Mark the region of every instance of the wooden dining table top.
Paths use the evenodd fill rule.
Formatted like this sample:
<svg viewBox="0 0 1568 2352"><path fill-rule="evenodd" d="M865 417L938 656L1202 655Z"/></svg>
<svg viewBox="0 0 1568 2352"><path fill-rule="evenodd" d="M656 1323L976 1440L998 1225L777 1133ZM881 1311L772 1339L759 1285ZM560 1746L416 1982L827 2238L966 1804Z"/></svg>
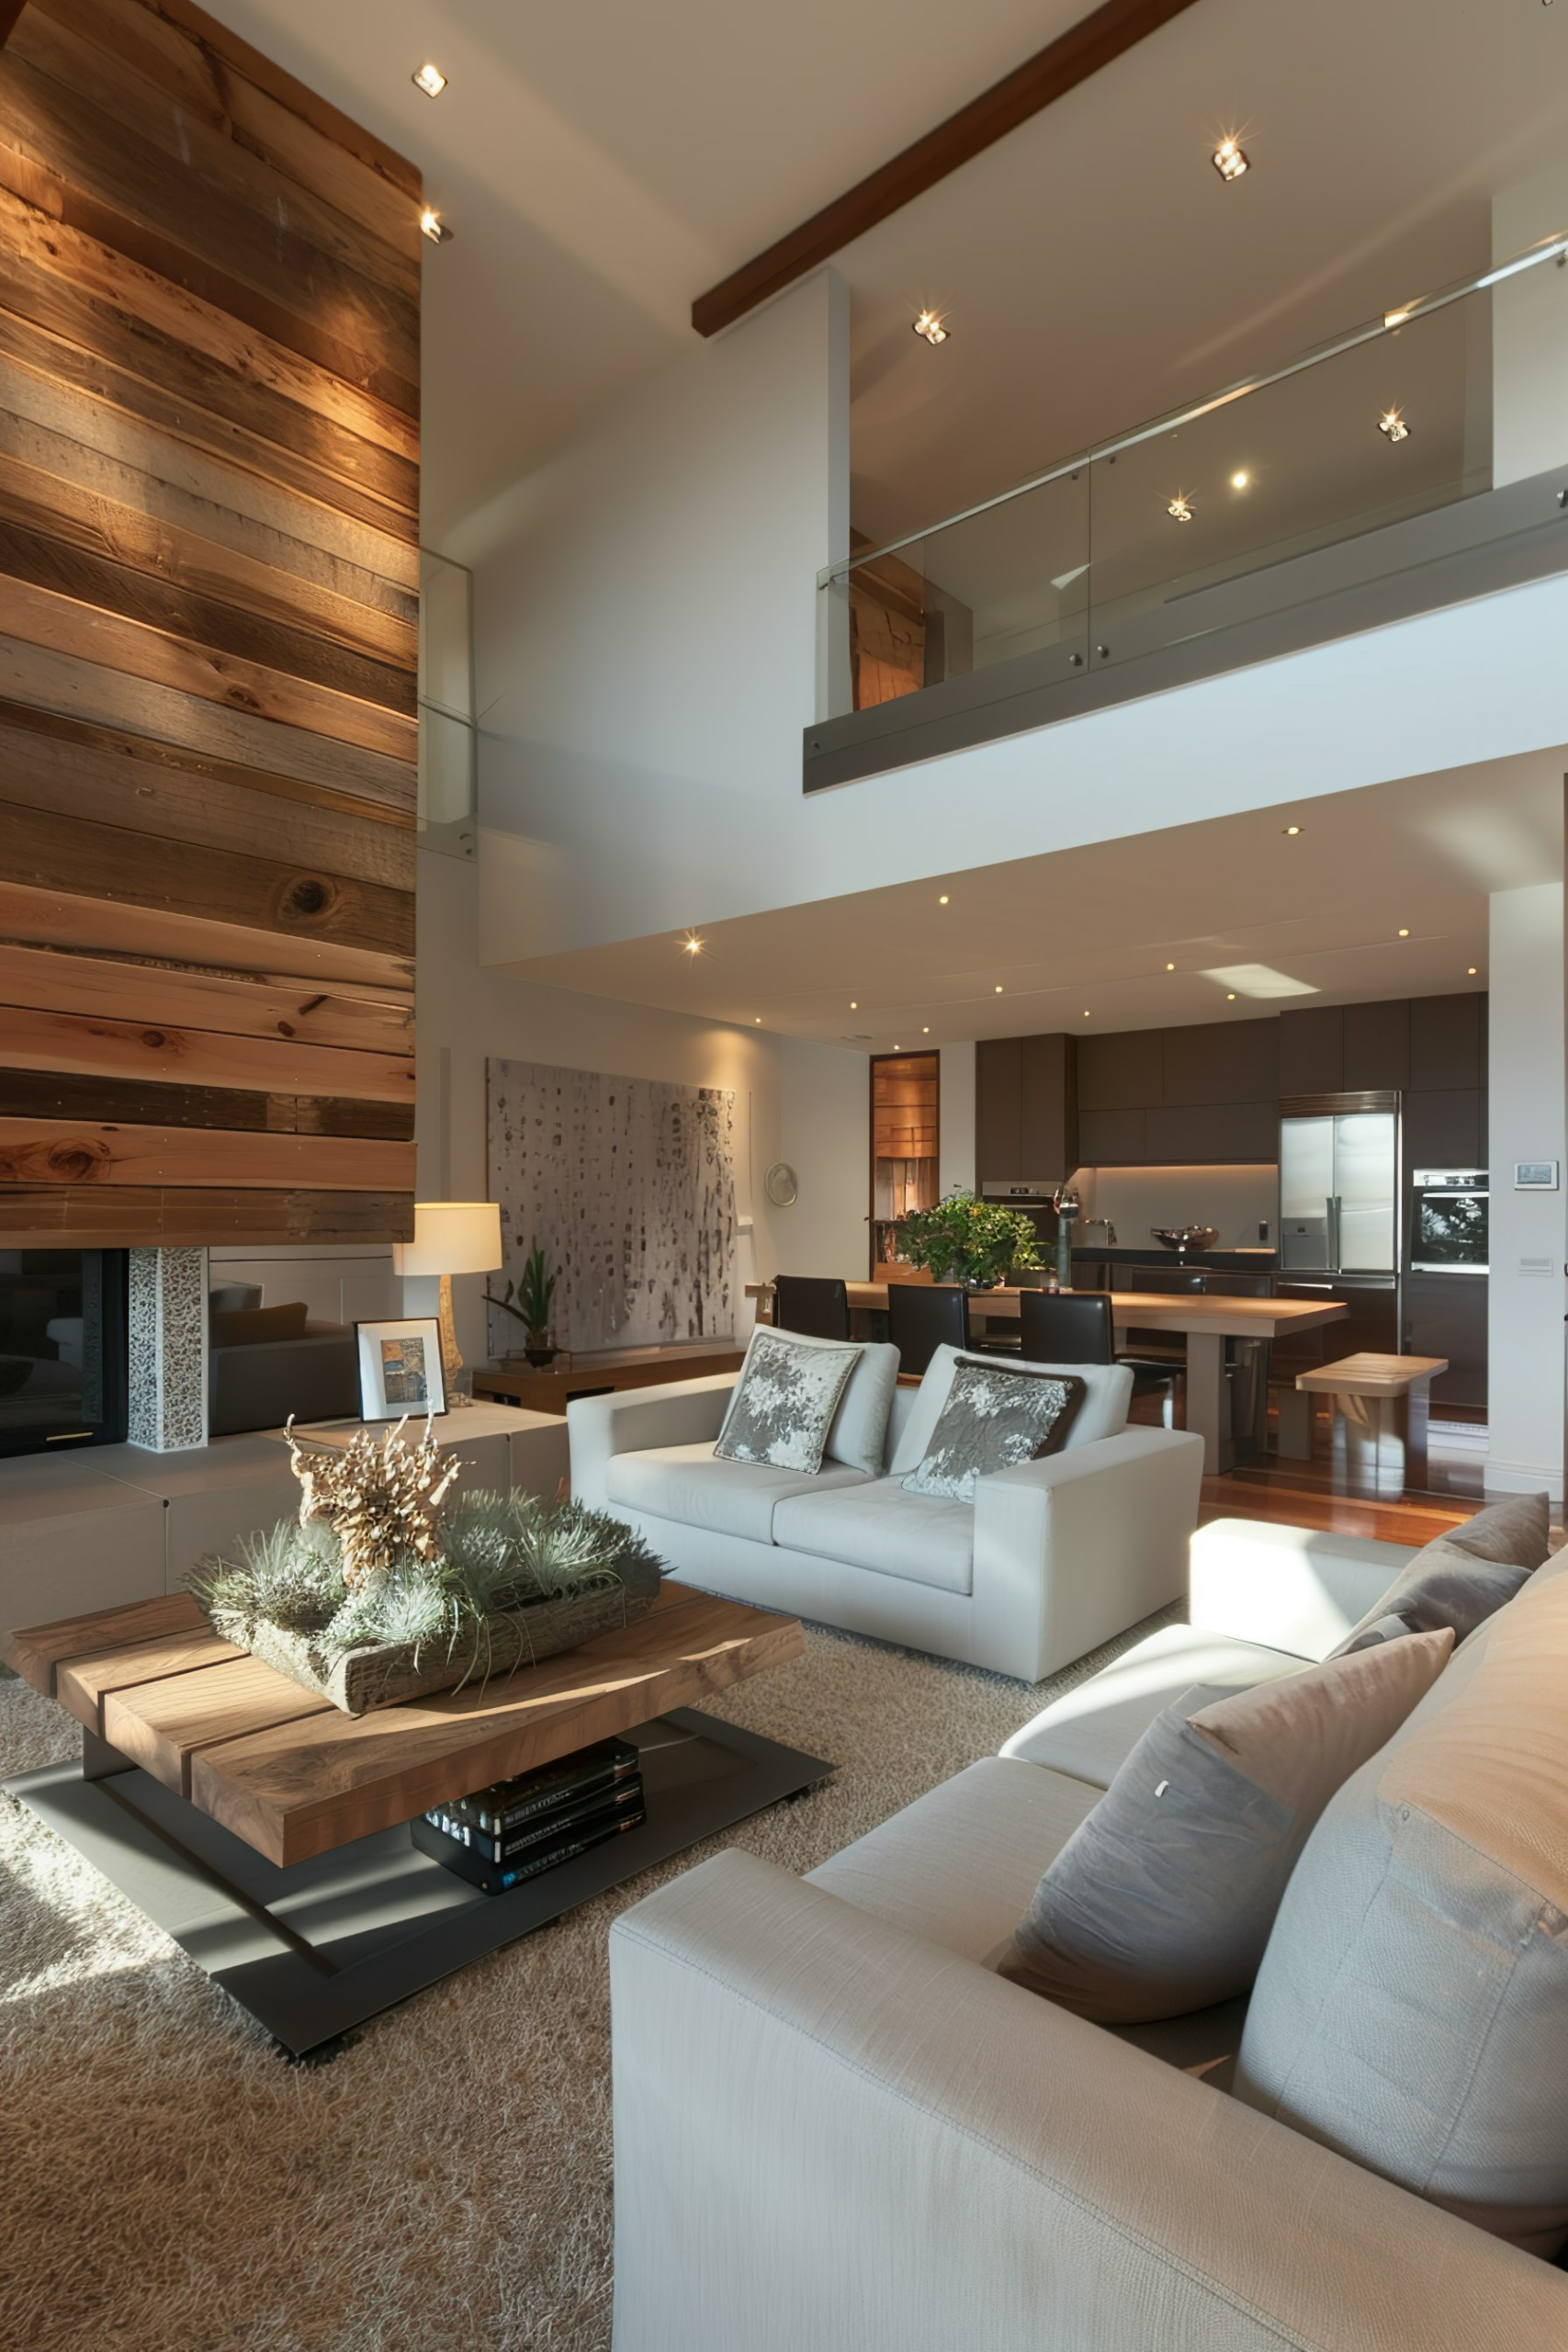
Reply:
<svg viewBox="0 0 1568 2352"><path fill-rule="evenodd" d="M1110 1293L1115 1327L1264 1339L1330 1324L1348 1317L1348 1305L1337 1299L1303 1300L1200 1293L1155 1293L1114 1290ZM1021 1292L1017 1287L1004 1286L970 1295L972 1312L999 1320L1019 1318ZM867 1280L845 1283L850 1308L886 1310L889 1283ZM748 1297L769 1296L771 1284L747 1284Z"/></svg>

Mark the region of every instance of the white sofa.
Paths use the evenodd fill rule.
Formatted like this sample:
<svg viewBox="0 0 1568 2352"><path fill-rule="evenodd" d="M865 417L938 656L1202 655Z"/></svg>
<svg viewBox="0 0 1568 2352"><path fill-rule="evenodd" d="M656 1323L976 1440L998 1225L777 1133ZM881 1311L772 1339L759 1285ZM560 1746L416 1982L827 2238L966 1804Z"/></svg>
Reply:
<svg viewBox="0 0 1568 2352"><path fill-rule="evenodd" d="M1388 1587L1407 1552L1298 1530L1221 1521L1194 1539L1190 1626L1163 1630L1021 1728L998 1757L976 1763L812 1872L806 1882L738 1850L706 1861L626 1912L611 1930L615 2164L615 2352L1560 2352L1568 2342L1568 2275L1226 2095L1211 2062L1236 2050L1244 2003L1119 2032L1088 2023L998 1975L987 1963L1021 1919L1037 1880L1155 1714L1196 1682L1247 1685L1324 1655Z"/></svg>
<svg viewBox="0 0 1568 2352"><path fill-rule="evenodd" d="M683 1582L1033 1681L1073 1661L1178 1598L1185 1590L1188 1540L1197 1521L1202 1441L1186 1433L1125 1426L1133 1376L1122 1367L1062 1367L1085 1379L1088 1395L1061 1453L978 1480L973 1505L904 1492L901 1476L919 1461L950 1385L957 1351L939 1349L919 1389L893 1388L880 1474L831 1462L815 1477L716 1458L713 1450L735 1382L729 1375L573 1401L568 1409L573 1495L637 1526Z"/></svg>

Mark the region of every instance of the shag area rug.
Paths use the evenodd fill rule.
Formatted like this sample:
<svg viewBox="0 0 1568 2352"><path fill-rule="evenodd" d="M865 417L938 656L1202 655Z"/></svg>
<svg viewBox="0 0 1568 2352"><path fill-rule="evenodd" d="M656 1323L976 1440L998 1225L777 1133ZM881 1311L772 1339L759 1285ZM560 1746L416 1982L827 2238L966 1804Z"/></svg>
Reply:
<svg viewBox="0 0 1568 2352"><path fill-rule="evenodd" d="M833 1781L797 1803L778 1806L485 1960L370 2024L330 2064L296 2066L156 1928L7 1795L0 1806L0 2340L32 2352L605 2352L611 2334L611 2152L607 1933L616 1913L719 1846L738 1845L796 1873L807 1871L934 1785L996 1748L1022 1722L1136 1638L1134 1634L1037 1688L834 1633L808 1628L805 1657L708 1702L707 1711L838 1763ZM69 1756L79 1745L69 1719L24 1684L0 1680L0 1778Z"/></svg>

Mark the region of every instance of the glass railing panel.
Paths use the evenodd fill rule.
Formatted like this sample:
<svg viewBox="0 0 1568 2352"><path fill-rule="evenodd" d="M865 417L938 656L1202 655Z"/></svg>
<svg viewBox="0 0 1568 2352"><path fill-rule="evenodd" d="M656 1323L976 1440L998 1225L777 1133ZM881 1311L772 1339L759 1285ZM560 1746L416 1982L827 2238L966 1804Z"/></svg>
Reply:
<svg viewBox="0 0 1568 2352"><path fill-rule="evenodd" d="M1097 662L1128 653L1235 617L1227 607L1203 608L1201 592L1488 490L1492 487L1493 389L1489 300L1482 294L1430 313L1095 460L1090 470L1090 603ZM1124 635L1135 617L1156 614L1165 625ZM1302 574L1299 593L1312 594L1311 577Z"/></svg>

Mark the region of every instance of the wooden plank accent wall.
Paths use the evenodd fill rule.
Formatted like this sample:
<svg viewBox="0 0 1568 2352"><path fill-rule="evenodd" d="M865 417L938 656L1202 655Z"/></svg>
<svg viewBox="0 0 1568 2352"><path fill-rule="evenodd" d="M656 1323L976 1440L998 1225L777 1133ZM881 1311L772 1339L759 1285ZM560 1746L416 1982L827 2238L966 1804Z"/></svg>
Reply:
<svg viewBox="0 0 1568 2352"><path fill-rule="evenodd" d="M0 0L0 1243L100 1245L388 1240L412 1231L421 188L414 168L186 0Z"/></svg>

